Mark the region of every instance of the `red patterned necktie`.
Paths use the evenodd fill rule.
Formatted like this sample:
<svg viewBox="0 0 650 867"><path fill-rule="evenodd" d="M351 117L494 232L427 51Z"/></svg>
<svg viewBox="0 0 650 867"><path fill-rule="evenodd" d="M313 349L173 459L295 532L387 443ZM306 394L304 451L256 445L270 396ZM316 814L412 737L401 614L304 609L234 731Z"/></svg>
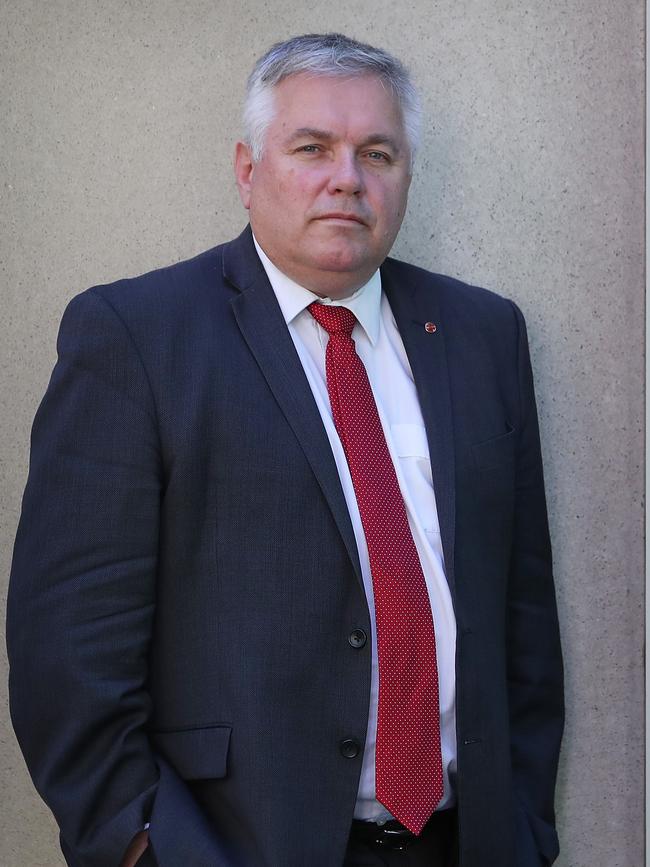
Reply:
<svg viewBox="0 0 650 867"><path fill-rule="evenodd" d="M375 603L379 673L379 698L376 755L376 798L408 829L418 835L443 797L438 677L433 619L425 580L408 522L405 506L364 365L357 354L351 334L357 319L349 309L314 302L307 309L329 335L326 351L326 379L334 421L347 458L368 548Z"/></svg>

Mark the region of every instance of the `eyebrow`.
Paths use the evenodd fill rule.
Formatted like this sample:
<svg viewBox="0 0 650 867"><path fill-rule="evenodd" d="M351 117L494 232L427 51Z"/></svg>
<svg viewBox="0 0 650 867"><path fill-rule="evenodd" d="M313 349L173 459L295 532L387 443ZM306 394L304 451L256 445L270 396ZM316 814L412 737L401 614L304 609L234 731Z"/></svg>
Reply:
<svg viewBox="0 0 650 867"><path fill-rule="evenodd" d="M321 141L330 142L335 139L334 134L328 131L310 127L303 127L294 131L287 139L287 145L301 138L313 138ZM395 139L383 133L374 133L367 136L359 143L358 147L362 148L371 145L387 145L391 147L395 153L400 153L400 147Z"/></svg>

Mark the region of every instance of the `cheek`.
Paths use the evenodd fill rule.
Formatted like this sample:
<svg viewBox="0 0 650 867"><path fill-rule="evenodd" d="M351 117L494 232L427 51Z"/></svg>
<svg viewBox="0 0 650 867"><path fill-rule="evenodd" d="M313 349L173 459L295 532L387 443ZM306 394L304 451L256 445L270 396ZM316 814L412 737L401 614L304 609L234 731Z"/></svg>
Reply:
<svg viewBox="0 0 650 867"><path fill-rule="evenodd" d="M393 192L391 198L391 204L390 213L392 214L393 220L398 220L400 223L403 218L406 210L408 188L405 189L401 184Z"/></svg>
<svg viewBox="0 0 650 867"><path fill-rule="evenodd" d="M407 191L402 183L398 182L389 183L384 179L380 179L375 183L369 182L366 187L367 191L367 196L377 211L389 218L398 213L402 213L405 210Z"/></svg>
<svg viewBox="0 0 650 867"><path fill-rule="evenodd" d="M278 199L286 204L295 206L298 211L300 204L307 204L312 194L312 188L311 179L299 171L291 170L277 180L277 193Z"/></svg>
<svg viewBox="0 0 650 867"><path fill-rule="evenodd" d="M374 200L375 212L378 216L377 223L378 235L384 244L389 239L391 244L402 223L405 214L407 201L405 193L401 185L388 189L384 188L380 197Z"/></svg>
<svg viewBox="0 0 650 867"><path fill-rule="evenodd" d="M405 211L405 201L399 196L394 195L390 196L386 196L381 203L381 215L379 220L385 228L390 229L397 223L401 222Z"/></svg>

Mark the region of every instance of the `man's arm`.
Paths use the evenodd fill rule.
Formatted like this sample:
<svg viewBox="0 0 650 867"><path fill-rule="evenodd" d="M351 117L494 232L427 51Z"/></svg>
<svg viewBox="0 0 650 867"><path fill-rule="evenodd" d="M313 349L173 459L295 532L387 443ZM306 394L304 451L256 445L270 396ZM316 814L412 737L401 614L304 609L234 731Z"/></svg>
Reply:
<svg viewBox="0 0 650 867"><path fill-rule="evenodd" d="M97 291L91 290L72 300L62 320L58 343L59 358L33 427L30 469L15 548L9 594L7 635L10 664L10 692L12 719L34 783L60 825L63 851L69 864L81 867L120 865L129 845L151 817L153 839L144 863L152 863L151 847L159 864L224 864L200 811L174 770L153 755L146 732L151 702L147 691L148 657L154 614L160 503L163 492L163 474L155 403L139 352L121 318ZM211 856L195 862L192 844ZM188 858L173 854L179 848Z"/></svg>
<svg viewBox="0 0 650 867"><path fill-rule="evenodd" d="M514 539L508 589L508 674L511 750L514 786L517 799L516 867L538 867L552 863L557 856L558 846L555 828L554 793L564 717L563 688L563 673L554 585L537 417L525 323L519 310L513 304L519 333L518 354L520 393L520 433L518 442Z"/></svg>

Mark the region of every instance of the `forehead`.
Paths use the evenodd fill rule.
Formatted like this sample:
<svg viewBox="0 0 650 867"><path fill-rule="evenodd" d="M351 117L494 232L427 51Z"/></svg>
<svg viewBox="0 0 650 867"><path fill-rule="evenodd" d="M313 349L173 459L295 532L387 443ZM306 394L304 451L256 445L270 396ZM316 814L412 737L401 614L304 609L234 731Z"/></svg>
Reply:
<svg viewBox="0 0 650 867"><path fill-rule="evenodd" d="M404 135L402 112L397 98L390 87L384 84L379 77L373 75L345 76L325 76L302 73L284 78L274 89L274 118L270 131L276 135L291 135L296 129L307 128L322 129L335 134L352 135L382 134L395 137Z"/></svg>

